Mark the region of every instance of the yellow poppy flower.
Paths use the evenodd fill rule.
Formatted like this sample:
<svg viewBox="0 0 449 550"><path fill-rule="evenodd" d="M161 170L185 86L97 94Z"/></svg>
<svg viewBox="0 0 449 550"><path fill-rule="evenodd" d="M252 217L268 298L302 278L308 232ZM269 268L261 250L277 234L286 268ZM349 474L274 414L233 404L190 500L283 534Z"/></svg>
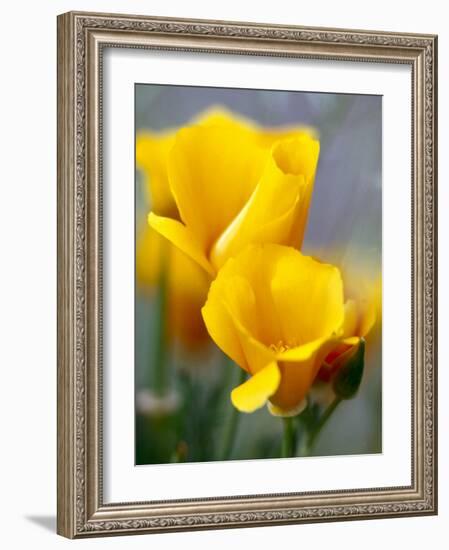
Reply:
<svg viewBox="0 0 449 550"><path fill-rule="evenodd" d="M179 130L166 156L168 179L180 218L160 216L156 207L149 215L149 224L213 276L226 261L250 244L268 242L300 247L303 239L319 154L319 143L312 131L303 128L261 129L226 113L215 110L192 125Z"/></svg>
<svg viewBox="0 0 449 550"><path fill-rule="evenodd" d="M232 391L231 399L235 407L242 412L252 412L261 407L269 400L270 412L279 415L291 415L299 412L323 361L333 349L342 344L353 346L359 342L358 336L350 332L353 327L352 302L345 303L342 276L337 267L319 262L290 247L269 244L248 246L240 255L230 259L220 270L210 288L207 301L202 311L206 326L213 340L228 356L250 375L249 379Z"/></svg>
<svg viewBox="0 0 449 550"><path fill-rule="evenodd" d="M373 330L375 326L380 326L382 310L382 287L380 274L373 274L353 265L347 265L341 269L345 284L345 314L344 335L351 335L366 339L371 334L370 342L379 335ZM340 344L326 357L317 377L322 381L330 381L339 369L348 353L351 346ZM369 346L368 351L374 346Z"/></svg>
<svg viewBox="0 0 449 550"><path fill-rule="evenodd" d="M161 269L166 269L167 277L167 327L169 337L178 339L188 350L197 350L204 346L210 339L201 314L201 308L205 302L210 282L208 275L194 262L146 224L144 228L138 237L136 248L136 281L142 291L153 291L160 280Z"/></svg>

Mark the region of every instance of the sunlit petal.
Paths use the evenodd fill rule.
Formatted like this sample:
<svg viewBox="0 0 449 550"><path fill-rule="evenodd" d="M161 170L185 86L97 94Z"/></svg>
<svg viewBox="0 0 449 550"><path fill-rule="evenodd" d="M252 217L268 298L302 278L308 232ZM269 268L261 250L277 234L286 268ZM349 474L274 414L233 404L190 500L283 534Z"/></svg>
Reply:
<svg viewBox="0 0 449 550"><path fill-rule="evenodd" d="M208 253L214 242L232 221L248 200L262 172L267 152L256 146L253 139L245 132L238 132L232 125L213 126L194 126L181 129L178 133L174 145L169 154L168 169L170 186L178 207L182 220L196 237L204 252Z"/></svg>
<svg viewBox="0 0 449 550"><path fill-rule="evenodd" d="M273 276L271 287L273 298L277 308L282 328L283 341L294 347L310 342L320 337L330 335L340 328L344 318L343 295L343 285L339 270L334 266L323 264L303 255L296 253L292 248L277 263L276 271Z"/></svg>
<svg viewBox="0 0 449 550"><path fill-rule="evenodd" d="M227 259L242 250L246 245L266 242L281 244L288 244L297 212L297 206L305 185L304 175L285 174L276 163L272 155L266 165L261 178L248 201L239 213L215 242L211 252L211 260L217 269L223 265Z"/></svg>
<svg viewBox="0 0 449 550"><path fill-rule="evenodd" d="M239 410L243 412L250 413L265 405L268 399L275 393L281 378L279 369L276 363L274 362L268 365L241 385L235 388L231 393L231 400L234 406Z"/></svg>
<svg viewBox="0 0 449 550"><path fill-rule="evenodd" d="M196 262L207 272L212 275L215 273L213 269L196 239L195 235L185 226L179 221L164 217L158 216L151 212L148 217L148 222L150 226L171 242Z"/></svg>

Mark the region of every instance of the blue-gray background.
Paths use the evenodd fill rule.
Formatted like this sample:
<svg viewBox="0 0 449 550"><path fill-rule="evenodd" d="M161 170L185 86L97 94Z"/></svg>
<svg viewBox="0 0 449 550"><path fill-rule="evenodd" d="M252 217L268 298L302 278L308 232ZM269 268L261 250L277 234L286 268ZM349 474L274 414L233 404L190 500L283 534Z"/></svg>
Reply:
<svg viewBox="0 0 449 550"><path fill-rule="evenodd" d="M321 146L319 163L303 251L316 253L322 250L335 250L328 259L338 262L355 260L370 269L380 272L382 248L382 96L281 91L137 84L135 90L136 132L142 129L163 130L184 125L204 110L212 106L221 106L249 118L263 126L281 126L303 125L312 126L318 131ZM371 355L358 396L348 404L341 405L323 431L314 454L355 454L381 451L381 350ZM144 371L148 366L145 356L148 343L140 336L138 325L148 326L145 300L136 294L136 369L137 391L147 378ZM240 434L250 433L246 430L269 430L275 420L265 413L245 415ZM141 204L140 179L137 175L137 226L148 205ZM238 444L245 447L244 434Z"/></svg>

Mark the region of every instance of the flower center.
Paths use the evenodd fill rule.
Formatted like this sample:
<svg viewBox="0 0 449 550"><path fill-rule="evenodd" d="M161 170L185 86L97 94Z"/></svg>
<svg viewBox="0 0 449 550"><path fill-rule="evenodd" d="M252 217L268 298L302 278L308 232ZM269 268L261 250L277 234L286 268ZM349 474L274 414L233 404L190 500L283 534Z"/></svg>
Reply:
<svg viewBox="0 0 449 550"><path fill-rule="evenodd" d="M295 343L286 343L281 340L280 340L275 344L270 344L270 349L274 351L276 353L282 353L293 347L295 347Z"/></svg>

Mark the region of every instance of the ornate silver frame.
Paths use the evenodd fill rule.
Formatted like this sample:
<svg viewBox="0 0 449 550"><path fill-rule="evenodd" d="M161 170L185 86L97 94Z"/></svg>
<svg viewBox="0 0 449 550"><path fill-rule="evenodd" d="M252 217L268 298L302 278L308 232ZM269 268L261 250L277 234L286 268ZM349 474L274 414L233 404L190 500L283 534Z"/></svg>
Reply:
<svg viewBox="0 0 449 550"><path fill-rule="evenodd" d="M437 514L437 377L437 187L437 37L432 35L406 34L283 26L71 12L58 16L58 512L57 529L59 534L72 538L91 536L216 528L224 528L433 514ZM148 48L255 55L303 57L364 62L403 63L412 68L412 285L412 450L412 482L410 486L311 493L216 498L140 503L104 504L102 494L102 268L101 60L104 47Z"/></svg>

